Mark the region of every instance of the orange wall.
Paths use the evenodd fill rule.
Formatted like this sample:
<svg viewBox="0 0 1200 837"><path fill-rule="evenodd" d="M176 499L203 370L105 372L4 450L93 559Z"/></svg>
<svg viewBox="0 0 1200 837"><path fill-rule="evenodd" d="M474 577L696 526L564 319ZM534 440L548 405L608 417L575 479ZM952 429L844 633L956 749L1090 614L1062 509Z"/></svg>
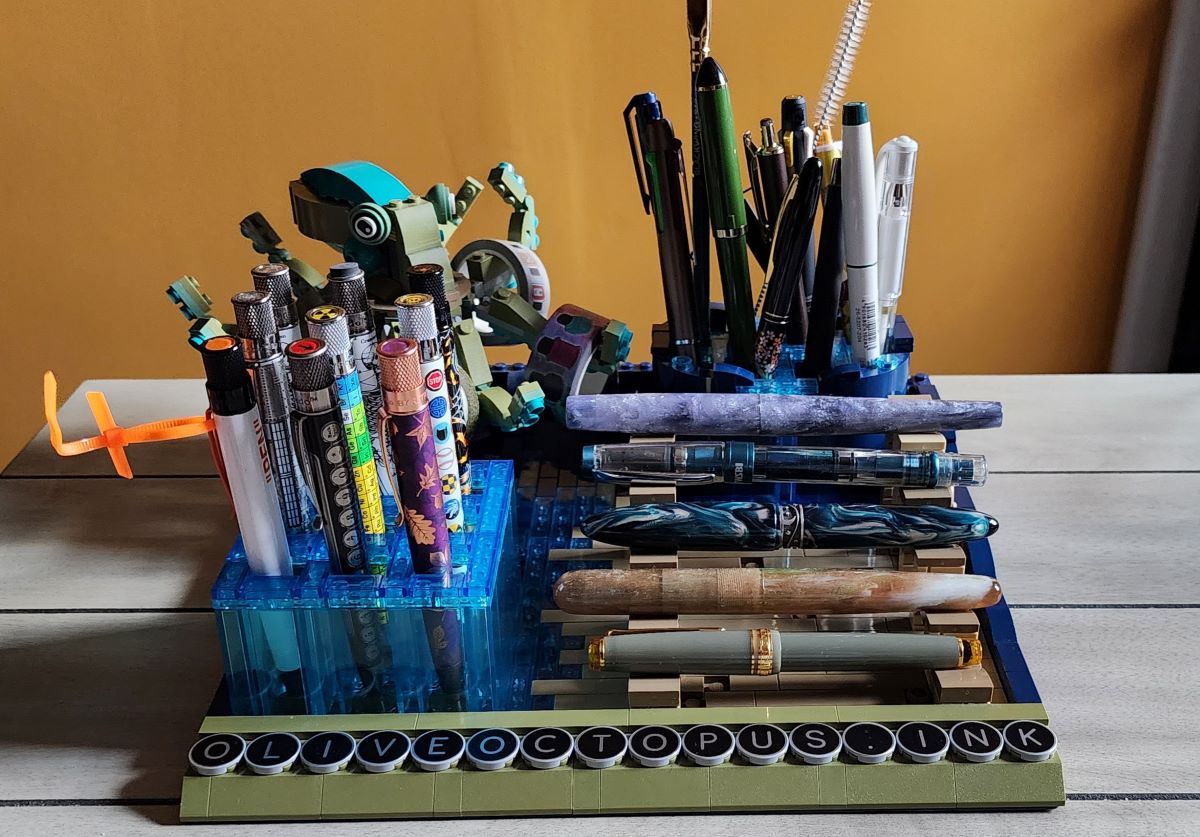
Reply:
<svg viewBox="0 0 1200 837"><path fill-rule="evenodd" d="M50 366L68 393L85 377L198 376L200 363L183 341L185 325L161 291L182 272L196 274L227 316L229 295L245 287L255 256L236 228L241 216L262 209L297 253L323 268L334 257L291 231L286 184L304 168L355 157L387 166L418 193L440 179L455 188L467 173L481 178L501 158L514 162L536 196L554 296L624 319L636 330L635 357L647 356L649 324L664 315L651 224L641 213L619 116L630 94L653 88L680 128L688 124L687 51L682 0L540 0L419 3L228 0L87 3L46 0L8 6L0 33L0 157L4 162L0 250L11 307L0 334L12 396L0 424L0 462L6 461L39 426L40 373ZM1159 48L1169 13L1167 0L889 0L877 3L849 95L870 101L877 142L907 132L922 144L903 309L918 332L918 367L936 372L1098 372L1106 362L1136 192L1140 130L1150 115ZM781 95L799 92L815 99L844 6L842 0L715 0L713 52L729 74L737 122L744 129L777 112ZM504 233L504 207L490 194L477 205L456 242Z"/></svg>

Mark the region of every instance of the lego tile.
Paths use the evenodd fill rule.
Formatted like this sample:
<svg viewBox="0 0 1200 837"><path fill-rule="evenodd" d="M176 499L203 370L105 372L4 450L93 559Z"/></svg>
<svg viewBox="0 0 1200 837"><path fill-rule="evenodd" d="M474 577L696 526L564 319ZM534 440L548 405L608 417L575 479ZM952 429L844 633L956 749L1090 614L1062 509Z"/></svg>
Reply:
<svg viewBox="0 0 1200 837"><path fill-rule="evenodd" d="M254 735L271 732L290 732L301 735L326 731L345 731L351 734L380 729L394 729L404 731L415 729L417 714L384 714L285 716L207 716L200 726L200 734L209 734L223 732L245 735Z"/></svg>
<svg viewBox="0 0 1200 837"><path fill-rule="evenodd" d="M1003 756L991 762L979 764L960 761L952 761L957 791L957 808L971 808L981 806L997 806L1039 808L1065 804L1065 793L1061 760L1055 755L1045 762L1028 763L1011 760Z"/></svg>
<svg viewBox="0 0 1200 837"><path fill-rule="evenodd" d="M399 769L386 773L375 774L343 771L325 777L321 810L324 818L343 818L389 816L431 816L434 811L434 774L416 770Z"/></svg>
<svg viewBox="0 0 1200 837"><path fill-rule="evenodd" d="M210 796L208 818L214 820L262 820L317 819L321 816L323 776L291 773L272 776L230 774L214 778L210 785Z"/></svg>
<svg viewBox="0 0 1200 837"><path fill-rule="evenodd" d="M980 667L970 667L962 669L933 671L929 673L929 679L937 700L941 703L975 704L985 702L990 699L993 689L993 683L987 672Z"/></svg>
<svg viewBox="0 0 1200 837"><path fill-rule="evenodd" d="M847 804L854 807L874 808L879 807L920 807L953 808L957 805L954 765L945 760L930 764L914 764L890 760L880 764L846 764Z"/></svg>
<svg viewBox="0 0 1200 837"><path fill-rule="evenodd" d="M792 810L817 807L819 803L817 767L780 762L769 766L749 766L730 762L710 769L710 810Z"/></svg>
<svg viewBox="0 0 1200 837"><path fill-rule="evenodd" d="M572 811L582 813L594 813L600 810L603 775L608 770L596 770L576 767L573 771L572 780Z"/></svg>
<svg viewBox="0 0 1200 837"><path fill-rule="evenodd" d="M816 704L803 706L767 706L769 723L787 725L814 722L835 723L839 720L837 707L826 704Z"/></svg>
<svg viewBox="0 0 1200 837"><path fill-rule="evenodd" d="M631 709L654 708L674 708L680 706L680 677L642 677L634 676L627 679L628 702Z"/></svg>
<svg viewBox="0 0 1200 837"><path fill-rule="evenodd" d="M464 770L454 768L432 774L434 778L433 799L433 813L435 817L458 816L462 814L463 786Z"/></svg>
<svg viewBox="0 0 1200 837"><path fill-rule="evenodd" d="M954 494L952 488L945 488L915 489L910 488L901 490L902 503L906 505L935 505L949 507L954 507Z"/></svg>
<svg viewBox="0 0 1200 837"><path fill-rule="evenodd" d="M571 814L573 809L573 772L571 767L562 767L550 770L517 767L493 771L461 770L461 813L465 816L495 815L519 813L538 814Z"/></svg>
<svg viewBox="0 0 1200 837"><path fill-rule="evenodd" d="M600 810L605 813L633 812L703 811L708 809L709 801L711 768L677 765L660 768L646 768L622 765L604 770L601 780Z"/></svg>
<svg viewBox="0 0 1200 837"><path fill-rule="evenodd" d="M894 449L909 452L924 452L929 451L946 452L947 438L941 433L902 433L894 435Z"/></svg>
<svg viewBox="0 0 1200 837"><path fill-rule="evenodd" d="M580 728L600 724L622 726L628 722L627 710L588 711L578 710L544 710L540 711L505 711L462 713L422 713L415 717L412 728L417 730L438 729L452 729L467 730L500 727L518 730L535 728L543 726L574 727Z"/></svg>
<svg viewBox="0 0 1200 837"><path fill-rule="evenodd" d="M966 554L960 546L949 546L947 547L925 548L913 550L917 566L925 568L956 568L962 571L965 566Z"/></svg>
<svg viewBox="0 0 1200 837"><path fill-rule="evenodd" d="M629 710L628 724L633 725L661 724L671 726L686 726L702 723L738 725L768 721L768 710L764 707L745 707L711 708L701 710L694 708L650 708Z"/></svg>
<svg viewBox="0 0 1200 837"><path fill-rule="evenodd" d="M842 704L836 707L839 721L845 723L864 721L874 721L882 723L901 723L909 721L922 720L934 722L954 722L962 720L978 720L992 722L1026 719L1048 721L1044 706L1039 703L1016 703L1012 704L955 704L847 706Z"/></svg>
<svg viewBox="0 0 1200 837"><path fill-rule="evenodd" d="M846 763L835 761L828 764L817 766L818 794L818 799L820 807L843 807L847 804Z"/></svg>
<svg viewBox="0 0 1200 837"><path fill-rule="evenodd" d="M188 775L183 777L179 813L180 821L185 822L205 819L208 815L210 792L211 777L197 776Z"/></svg>

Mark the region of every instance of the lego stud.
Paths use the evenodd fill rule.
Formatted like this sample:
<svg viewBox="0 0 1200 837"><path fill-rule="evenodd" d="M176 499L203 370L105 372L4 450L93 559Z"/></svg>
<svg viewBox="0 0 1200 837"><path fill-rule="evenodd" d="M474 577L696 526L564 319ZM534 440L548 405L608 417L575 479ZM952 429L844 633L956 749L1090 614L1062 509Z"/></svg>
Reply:
<svg viewBox="0 0 1200 837"><path fill-rule="evenodd" d="M389 237L391 230L390 218L380 206L371 202L363 202L352 209L349 217L351 229L356 239L364 244L373 246L381 244Z"/></svg>

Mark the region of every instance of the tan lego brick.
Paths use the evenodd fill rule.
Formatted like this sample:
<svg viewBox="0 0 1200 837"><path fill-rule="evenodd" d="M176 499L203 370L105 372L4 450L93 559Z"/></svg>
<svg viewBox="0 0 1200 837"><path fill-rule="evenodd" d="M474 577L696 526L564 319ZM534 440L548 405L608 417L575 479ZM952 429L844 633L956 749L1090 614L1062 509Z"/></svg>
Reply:
<svg viewBox="0 0 1200 837"><path fill-rule="evenodd" d="M940 433L904 433L894 435L894 449L905 452L945 452L947 445L946 437Z"/></svg>
<svg viewBox="0 0 1200 837"><path fill-rule="evenodd" d="M925 631L929 633L950 634L977 637L980 629L980 624L978 618L974 612L965 612L931 613L924 612L921 614Z"/></svg>
<svg viewBox="0 0 1200 837"><path fill-rule="evenodd" d="M667 708L680 706L680 677L630 677L627 686L629 708Z"/></svg>
<svg viewBox="0 0 1200 837"><path fill-rule="evenodd" d="M954 507L954 493L951 487L943 488L917 489L903 489L901 493L903 505L934 505L948 507Z"/></svg>
<svg viewBox="0 0 1200 837"><path fill-rule="evenodd" d="M981 666L962 669L929 672L929 681L937 703L987 703L991 698L994 686L991 678Z"/></svg>
<svg viewBox="0 0 1200 837"><path fill-rule="evenodd" d="M964 550L956 545L947 547L918 549L914 551L914 559L918 567L932 570L936 568L942 571L948 570L960 572L965 572L966 560L966 554Z"/></svg>

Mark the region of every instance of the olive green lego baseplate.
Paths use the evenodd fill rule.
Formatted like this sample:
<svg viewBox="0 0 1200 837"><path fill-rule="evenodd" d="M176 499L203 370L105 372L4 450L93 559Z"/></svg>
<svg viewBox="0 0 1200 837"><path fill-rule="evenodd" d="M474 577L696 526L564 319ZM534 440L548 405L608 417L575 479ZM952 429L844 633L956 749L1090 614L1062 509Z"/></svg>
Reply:
<svg viewBox="0 0 1200 837"><path fill-rule="evenodd" d="M1003 755L987 763L969 763L952 754L933 764L908 763L899 755L880 764L858 764L842 759L820 766L805 765L791 756L769 766L755 766L735 758L716 767L699 767L682 755L672 765L656 768L639 767L628 760L606 769L588 769L573 759L557 769L534 769L517 760L508 768L490 771L474 769L466 759L443 772L425 772L410 762L388 773L365 773L353 763L335 773L316 775L297 768L269 777L238 770L212 778L189 773L183 783L180 819L185 822L665 813L862 810L1045 809L1065 803L1061 760L1056 754L1041 762L1020 762ZM345 731L357 737L376 729L396 729L414 734L428 729L455 729L467 736L478 729L501 727L520 732L553 725L575 732L599 724L628 729L655 723L683 730L697 723L716 723L735 729L748 723L773 723L787 730L799 723L822 722L837 726L871 720L894 728L913 719L948 725L965 719L999 723L1015 720L1047 720L1042 704L950 705L842 705L785 707L583 710L397 715L270 717L210 716L202 723L200 734L234 733L248 737L269 732L292 732L302 738L321 731Z"/></svg>

